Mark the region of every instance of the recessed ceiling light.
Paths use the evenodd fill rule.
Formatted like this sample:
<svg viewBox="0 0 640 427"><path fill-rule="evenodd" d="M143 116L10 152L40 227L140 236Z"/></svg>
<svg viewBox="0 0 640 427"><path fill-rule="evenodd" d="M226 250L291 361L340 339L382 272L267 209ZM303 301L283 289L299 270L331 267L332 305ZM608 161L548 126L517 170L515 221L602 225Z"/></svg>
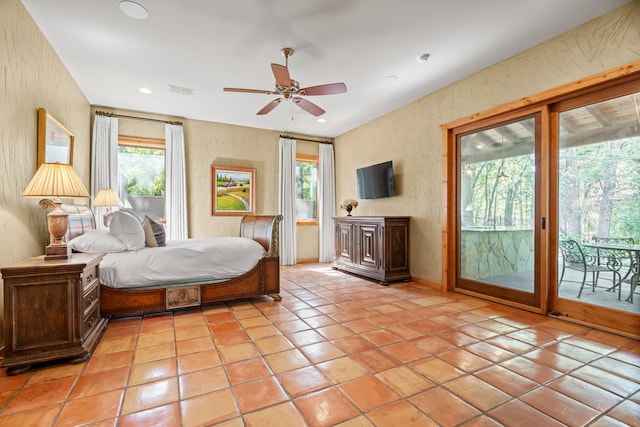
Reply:
<svg viewBox="0 0 640 427"><path fill-rule="evenodd" d="M141 87L143 88L139 88L139 92L143 93L144 94L151 94L152 92L153 91L147 88Z"/></svg>
<svg viewBox="0 0 640 427"><path fill-rule="evenodd" d="M147 18L149 14L145 8L141 5L135 2L127 0L124 0L119 3L120 10L126 15L134 19L142 20Z"/></svg>
<svg viewBox="0 0 640 427"><path fill-rule="evenodd" d="M326 121L326 119L322 118L317 119L317 122L320 123L325 123Z"/></svg>
<svg viewBox="0 0 640 427"><path fill-rule="evenodd" d="M426 53L417 57L417 61L420 62L427 62L430 57L430 54Z"/></svg>

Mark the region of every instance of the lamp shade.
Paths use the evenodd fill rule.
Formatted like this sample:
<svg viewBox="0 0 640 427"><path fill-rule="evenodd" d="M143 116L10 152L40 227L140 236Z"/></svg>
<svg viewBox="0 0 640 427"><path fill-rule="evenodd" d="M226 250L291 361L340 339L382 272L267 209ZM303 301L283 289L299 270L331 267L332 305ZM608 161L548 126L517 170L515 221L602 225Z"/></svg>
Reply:
<svg viewBox="0 0 640 427"><path fill-rule="evenodd" d="M56 163L43 163L38 169L36 173L21 196L26 197L90 197L85 187L76 172L71 165Z"/></svg>
<svg viewBox="0 0 640 427"><path fill-rule="evenodd" d="M108 189L102 189L96 196L93 202L93 206L115 206L122 207L123 205L119 198L114 190Z"/></svg>

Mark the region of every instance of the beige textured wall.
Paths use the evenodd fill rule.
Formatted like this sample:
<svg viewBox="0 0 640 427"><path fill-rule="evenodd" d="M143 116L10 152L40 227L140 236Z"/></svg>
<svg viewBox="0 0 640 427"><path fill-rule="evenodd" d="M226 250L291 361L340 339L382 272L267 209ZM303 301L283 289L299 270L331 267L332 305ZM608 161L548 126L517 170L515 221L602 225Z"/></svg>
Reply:
<svg viewBox="0 0 640 427"><path fill-rule="evenodd" d="M356 195L355 168L388 160L394 160L397 196L393 198L361 201L354 213L358 215L412 215L410 272L415 277L437 283L441 282L441 209L442 203L441 124L629 63L640 59L640 1L634 2L449 86L341 136L336 139L337 201Z"/></svg>
<svg viewBox="0 0 640 427"><path fill-rule="evenodd" d="M0 20L0 128L0 234L2 241L0 248L0 267L10 265L24 258L42 254L49 237L46 225L46 212L39 208L37 199L22 199L21 194L35 173L37 165L37 108L42 107L75 134L75 143L73 157L74 166L87 188L90 181L89 159L90 153L89 104L51 47L37 27L19 0L2 0ZM3 309L3 304L0 300L0 313ZM0 314L0 323L4 317Z"/></svg>

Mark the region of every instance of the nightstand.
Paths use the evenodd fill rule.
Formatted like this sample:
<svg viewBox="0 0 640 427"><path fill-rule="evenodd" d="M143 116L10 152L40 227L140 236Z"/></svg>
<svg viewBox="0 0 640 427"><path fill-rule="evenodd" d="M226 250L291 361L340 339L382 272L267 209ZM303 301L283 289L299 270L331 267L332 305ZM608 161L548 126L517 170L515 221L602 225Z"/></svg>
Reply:
<svg viewBox="0 0 640 427"><path fill-rule="evenodd" d="M98 265L105 254L74 253L64 260L44 260L44 256L29 258L17 264L1 269L4 285L4 336L5 344L4 359L0 366L9 368L6 375L13 375L29 370L31 364L50 360L68 358L70 363L79 363L88 359L98 342L107 324L108 320L100 316L100 286L98 276Z"/></svg>

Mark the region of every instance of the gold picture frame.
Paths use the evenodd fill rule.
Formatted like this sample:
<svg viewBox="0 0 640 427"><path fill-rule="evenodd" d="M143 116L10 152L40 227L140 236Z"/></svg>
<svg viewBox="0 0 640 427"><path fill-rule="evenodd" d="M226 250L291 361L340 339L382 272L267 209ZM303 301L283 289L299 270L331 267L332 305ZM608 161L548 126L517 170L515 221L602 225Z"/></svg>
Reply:
<svg viewBox="0 0 640 427"><path fill-rule="evenodd" d="M211 214L229 216L238 215L255 215L256 211L255 205L256 193L256 168L251 168L228 166L220 166L212 165L211 170Z"/></svg>
<svg viewBox="0 0 640 427"><path fill-rule="evenodd" d="M48 113L45 108L38 108L38 123L37 140L38 144L37 157L37 168L43 163L59 163L72 165L73 156L74 134Z"/></svg>

